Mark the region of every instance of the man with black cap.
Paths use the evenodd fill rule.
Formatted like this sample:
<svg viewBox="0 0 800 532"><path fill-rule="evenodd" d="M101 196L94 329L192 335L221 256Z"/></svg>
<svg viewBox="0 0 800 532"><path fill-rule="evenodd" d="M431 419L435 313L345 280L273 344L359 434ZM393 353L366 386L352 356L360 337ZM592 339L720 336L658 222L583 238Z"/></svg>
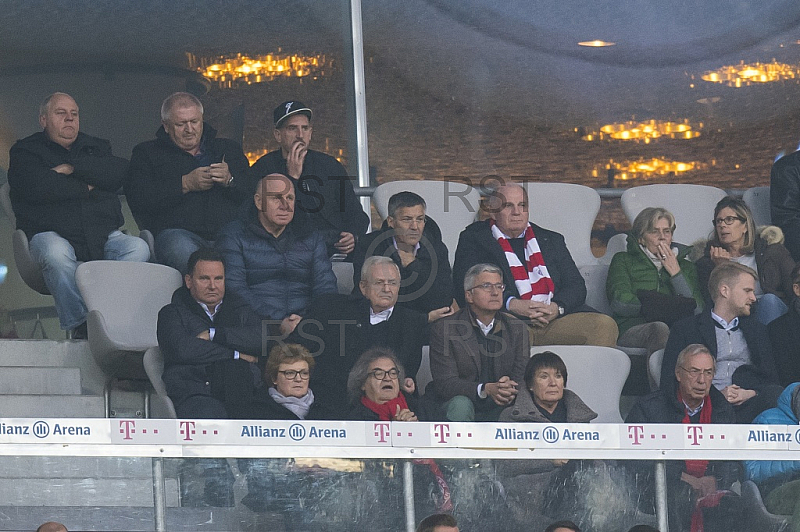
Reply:
<svg viewBox="0 0 800 532"><path fill-rule="evenodd" d="M309 149L312 133L312 110L300 101L293 100L282 103L273 111L274 127L274 136L281 148L262 156L251 168L251 174L255 181L267 175L278 173L288 176L294 181L297 191L297 202L301 210L308 214L312 226L315 230L323 232L329 253L349 254L353 251L357 237L366 233L370 220L362 208L355 194L352 183L343 166L334 158L326 154Z"/></svg>

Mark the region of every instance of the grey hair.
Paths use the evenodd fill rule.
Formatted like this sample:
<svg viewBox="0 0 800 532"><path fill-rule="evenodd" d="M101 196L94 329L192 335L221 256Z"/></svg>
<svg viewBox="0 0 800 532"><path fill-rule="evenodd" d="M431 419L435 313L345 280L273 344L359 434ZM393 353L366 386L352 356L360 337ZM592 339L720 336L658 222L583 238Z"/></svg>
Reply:
<svg viewBox="0 0 800 532"><path fill-rule="evenodd" d="M391 264L397 271L399 276L400 274L399 268L397 265L391 258L383 255L376 255L366 258L362 267L360 280L363 282L367 281L370 273L375 266L384 264L388 265Z"/></svg>
<svg viewBox="0 0 800 532"><path fill-rule="evenodd" d="M381 358L385 358L390 359L398 371L398 382L401 383L405 380L405 372L404 368L393 351L387 348L376 347L367 350L363 353L354 364L350 372L347 383L347 389L348 399L351 404L357 404L363 394L362 388L369 376L369 365L374 361Z"/></svg>
<svg viewBox="0 0 800 532"><path fill-rule="evenodd" d="M696 343L689 345L680 352L676 361L676 367L684 367L688 358L701 354L707 354L711 357L714 371L716 372L716 360L705 345Z"/></svg>
<svg viewBox="0 0 800 532"><path fill-rule="evenodd" d="M479 263L468 269L464 279L464 288L465 292L475 287L475 281L480 274L486 272L499 274L502 279L503 273L499 267L493 264L485 263Z"/></svg>
<svg viewBox="0 0 800 532"><path fill-rule="evenodd" d="M61 92L54 92L45 98L40 105L39 110L39 116L46 116L49 111L49 107L51 102L55 97L62 96L66 96L74 100L69 94Z"/></svg>
<svg viewBox="0 0 800 532"><path fill-rule="evenodd" d="M173 109L180 108L197 107L202 115L204 111L203 106L200 100L195 96L186 92L176 92L166 98L163 102L161 108L161 118L162 122L166 122L170 119Z"/></svg>

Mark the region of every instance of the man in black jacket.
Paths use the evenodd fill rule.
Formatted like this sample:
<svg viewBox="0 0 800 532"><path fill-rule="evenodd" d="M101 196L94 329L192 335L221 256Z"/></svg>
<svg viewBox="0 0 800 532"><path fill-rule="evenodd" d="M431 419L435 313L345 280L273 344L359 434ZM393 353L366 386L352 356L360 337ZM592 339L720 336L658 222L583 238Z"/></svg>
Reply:
<svg viewBox="0 0 800 532"><path fill-rule="evenodd" d="M528 222L528 193L518 184L508 184L492 192L487 203L491 218L471 224L460 235L453 268L453 283L459 305L464 306L464 292L460 291L467 271L474 265L484 263L494 264L502 270L505 289L503 293L504 309L527 321L531 330L531 345L566 344L615 346L619 330L613 319L597 312L585 305L586 293L585 283L568 250L563 236Z"/></svg>
<svg viewBox="0 0 800 532"><path fill-rule="evenodd" d="M766 327L749 314L755 299L756 271L730 260L718 266L712 271L709 281L709 289L714 305L700 314L683 319L673 325L666 345L661 371L660 387L668 394L674 393L676 386L674 370L679 353L689 344L704 344L716 361L716 373L712 383L733 406L738 423L749 423L762 411L775 406L783 387L779 385L773 354Z"/></svg>
<svg viewBox="0 0 800 532"><path fill-rule="evenodd" d="M11 200L19 229L23 230L30 240L30 252L40 266L47 286L54 298L62 329L73 330L73 338L86 338L86 308L76 285L75 272L79 262L102 259L113 260L145 261L149 260L149 251L144 240L123 234L118 229L124 222L117 193L122 184L128 164L127 160L113 156L109 141L79 133L79 109L73 98L64 93L54 93L46 98L40 107L39 122L43 130L17 142L11 149L8 176Z"/></svg>
<svg viewBox="0 0 800 532"><path fill-rule="evenodd" d="M390 257L398 266L401 276L401 285L398 300L398 304L429 316L430 321L452 314L453 290L448 250L442 240L438 225L426 215L426 203L422 197L412 192L407 191L394 194L388 201L388 216L381 229L373 232L360 239L353 254L354 279L354 293L358 292L362 267L367 257L379 255Z"/></svg>
<svg viewBox="0 0 800 532"><path fill-rule="evenodd" d="M354 250L357 239L366 233L370 220L356 197L351 180L343 166L334 158L326 154L309 149L312 133L312 110L301 102L295 100L282 103L273 111L274 125L274 136L281 148L262 156L252 167L251 176L256 180L270 174L281 174L291 177L297 189L297 202L301 210L308 214L313 228L324 235L329 254L349 254Z"/></svg>
<svg viewBox="0 0 800 532"><path fill-rule="evenodd" d="M248 174L249 164L239 144L231 140L216 137L216 131L203 120L203 107L201 102L191 94L180 92L165 98L161 110L162 127L156 132L156 139L139 144L134 148L125 188L131 210L141 229L149 229L155 236L155 251L157 260L184 273L189 255L199 247L212 247L218 230L243 212L245 202L250 202L256 186Z"/></svg>
<svg viewBox="0 0 800 532"><path fill-rule="evenodd" d="M224 369L226 364L250 364L254 377L254 388L260 378L256 363L261 350L261 322L256 313L243 301L225 292L225 268L222 255L214 249L201 248L191 255L187 265L188 272L185 276L185 286L175 291L171 303L159 311L157 335L165 364L163 379L178 416L184 418L228 418L224 405ZM242 389L239 393L252 393L252 389Z"/></svg>
<svg viewBox="0 0 800 532"><path fill-rule="evenodd" d="M428 341L427 316L397 305L400 277L396 264L389 257L375 256L365 260L360 286L361 294L348 296L337 294L323 296L312 303L310 310L286 342L303 344L315 357L316 367L311 377L310 387L319 401L331 410L344 417L349 410L347 398L347 379L352 366L363 352L372 347L384 347L392 350L406 370L407 380L399 385L405 393L413 393L415 389L414 379L421 364L422 348Z"/></svg>

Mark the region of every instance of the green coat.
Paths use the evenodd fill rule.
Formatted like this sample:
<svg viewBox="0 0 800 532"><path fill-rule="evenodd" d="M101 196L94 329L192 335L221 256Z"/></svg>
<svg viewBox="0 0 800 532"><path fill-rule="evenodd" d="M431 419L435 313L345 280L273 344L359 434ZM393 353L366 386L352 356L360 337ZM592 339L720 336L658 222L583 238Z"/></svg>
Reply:
<svg viewBox="0 0 800 532"><path fill-rule="evenodd" d="M655 290L666 295L681 295L696 299L698 312L703 308L703 298L699 287L695 265L685 258L691 248L674 243L671 246L679 248L678 259L681 270L674 278L663 268L659 271L653 263L645 254L640 247L637 240L628 234L627 243L627 251L615 254L610 265L606 285L606 290L613 317L617 323L621 334L629 328L647 322L640 314L641 304L637 296L637 290Z"/></svg>

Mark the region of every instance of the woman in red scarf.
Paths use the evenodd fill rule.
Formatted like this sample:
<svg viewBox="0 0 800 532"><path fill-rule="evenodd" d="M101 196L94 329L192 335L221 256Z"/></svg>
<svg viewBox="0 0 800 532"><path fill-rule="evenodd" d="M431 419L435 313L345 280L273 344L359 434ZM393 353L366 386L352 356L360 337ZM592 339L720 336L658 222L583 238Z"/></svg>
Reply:
<svg viewBox="0 0 800 532"><path fill-rule="evenodd" d="M417 416L409 404L410 396L414 391L413 381L410 389L401 390L400 383L405 381L404 369L390 349L374 348L364 352L355 363L348 378L348 397L352 406L348 419L368 421L418 421Z"/></svg>

